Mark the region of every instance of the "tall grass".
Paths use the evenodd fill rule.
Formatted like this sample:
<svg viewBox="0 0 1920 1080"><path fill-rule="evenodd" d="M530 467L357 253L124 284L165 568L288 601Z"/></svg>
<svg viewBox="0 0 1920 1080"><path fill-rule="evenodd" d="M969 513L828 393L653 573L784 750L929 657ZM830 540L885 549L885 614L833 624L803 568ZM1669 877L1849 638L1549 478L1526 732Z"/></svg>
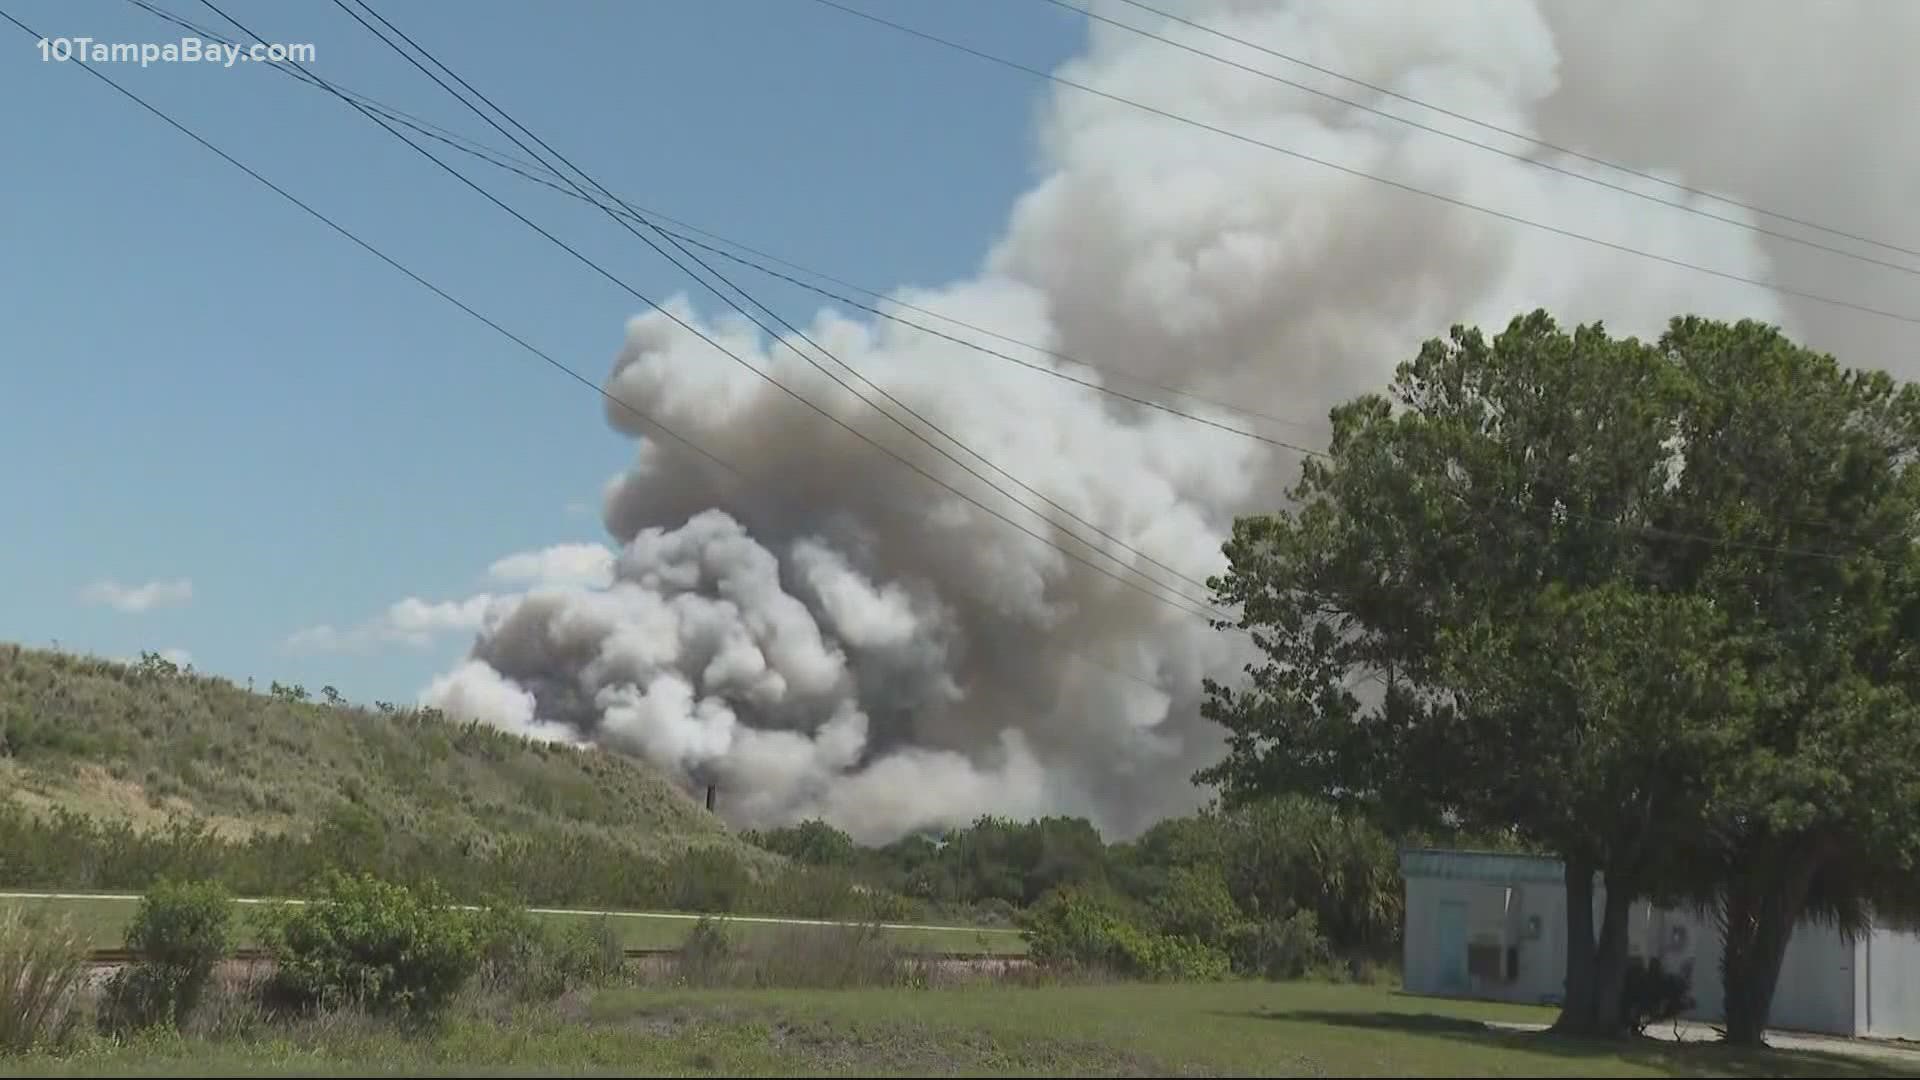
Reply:
<svg viewBox="0 0 1920 1080"><path fill-rule="evenodd" d="M786 926L772 933L755 937L748 945L737 945L721 921L702 919L684 944L676 962L679 981L690 986L777 989L843 989L924 985L928 976L916 957L875 924L820 926Z"/></svg>
<svg viewBox="0 0 1920 1080"><path fill-rule="evenodd" d="M80 997L86 978L86 942L64 918L56 922L17 908L0 909L0 1053L20 1053L39 1047L62 1045L76 1032L80 1016Z"/></svg>

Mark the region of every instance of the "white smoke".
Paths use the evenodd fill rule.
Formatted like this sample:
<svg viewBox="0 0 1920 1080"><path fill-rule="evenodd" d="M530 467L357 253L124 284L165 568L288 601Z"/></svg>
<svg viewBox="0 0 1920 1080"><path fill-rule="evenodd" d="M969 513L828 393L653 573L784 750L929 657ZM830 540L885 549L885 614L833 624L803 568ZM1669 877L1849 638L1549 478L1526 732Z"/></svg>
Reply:
<svg viewBox="0 0 1920 1080"><path fill-rule="evenodd" d="M467 660L428 689L431 702L517 730L576 737L643 756L696 782L719 783L724 811L745 824L823 815L869 840L992 813L1077 812L1120 834L1202 799L1187 777L1220 754L1219 735L1197 716L1202 676L1234 677L1246 643L1118 583L918 477L720 355L657 311L634 317L606 388L739 468L737 476L682 450L618 407L607 419L638 442L633 466L606 487L602 515L621 552L574 550L501 560L493 575L541 587L493 607ZM1803 324L1804 311L1761 289L1521 227L1058 87L1041 117L1041 173L975 277L900 298L1062 352L1320 428L1320 434L1268 424L1275 437L1321 444L1328 405L1382 383L1426 339L1461 321L1497 328L1526 308L1650 335L1678 312ZM1836 191L1909 226L1920 154L1914 141L1835 132L1826 113L1780 107L1821 79L1820 98L1908 132L1920 97L1886 20L1920 29L1908 8L1746 5L1705 20L1656 4L1446 4L1216 2L1183 5L1187 16L1414 96L1687 182L1830 217ZM1041 376L905 327L819 312L809 335L1000 467L1173 570L1157 567L1074 527L1136 569L1197 598L1235 514L1274 508L1298 467L1297 455ZM1791 257L1726 224L1656 206L1364 114L1104 25L1093 25L1087 51L1063 72L1075 80L1340 164L1590 236L1748 277L1773 277ZM934 455L800 359L733 316L702 324L710 335L854 428L1067 549L1110 568L1115 565ZM1418 111L1137 11L1103 6L1158 33L1398 110ZM1484 140L1500 138L1430 113L1419 119ZM1844 43L1865 43L1873 71L1844 59ZM1797 147L1810 140L1837 160L1801 160ZM1831 63L1798 62L1812 39Z"/></svg>

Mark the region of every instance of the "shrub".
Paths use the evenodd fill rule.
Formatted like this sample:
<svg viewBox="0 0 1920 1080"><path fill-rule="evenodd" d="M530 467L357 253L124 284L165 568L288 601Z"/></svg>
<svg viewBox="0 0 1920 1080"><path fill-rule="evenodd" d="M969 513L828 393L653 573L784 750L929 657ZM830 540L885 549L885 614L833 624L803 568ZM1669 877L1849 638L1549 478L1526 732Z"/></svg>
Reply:
<svg viewBox="0 0 1920 1080"><path fill-rule="evenodd" d="M284 909L266 918L261 939L278 964L270 987L274 998L301 1007L357 1005L372 1012L420 1016L442 1008L479 966L478 919L449 905L437 888L416 891L367 876L351 877L330 875L320 897L306 905Z"/></svg>
<svg viewBox="0 0 1920 1080"><path fill-rule="evenodd" d="M1228 935L1228 948L1234 971L1240 974L1272 980L1296 979L1331 963L1331 948L1319 931L1316 917L1311 910L1301 909L1284 919L1244 924L1233 929Z"/></svg>
<svg viewBox="0 0 1920 1080"><path fill-rule="evenodd" d="M552 961L555 950L549 932L525 908L496 904L482 910L474 920L477 955L476 973L483 983L521 998L537 999L555 997L564 990L564 976Z"/></svg>
<svg viewBox="0 0 1920 1080"><path fill-rule="evenodd" d="M1219 948L1191 937L1152 933L1138 928L1109 900L1084 891L1067 889L1050 895L1029 914L1025 935L1033 961L1039 965L1105 972L1121 976L1161 980L1221 979L1229 972L1229 959Z"/></svg>
<svg viewBox="0 0 1920 1080"><path fill-rule="evenodd" d="M1128 925L1115 940L1126 961L1122 972L1143 979L1166 981L1216 981L1224 979L1231 973L1230 961L1226 953L1217 947L1193 938L1144 933Z"/></svg>
<svg viewBox="0 0 1920 1080"><path fill-rule="evenodd" d="M603 985L622 973L625 967L625 946L609 918L603 915L591 920L570 925L560 937L558 945L558 963L566 985Z"/></svg>
<svg viewBox="0 0 1920 1080"><path fill-rule="evenodd" d="M86 975L86 945L65 919L54 923L11 906L0 910L0 1053L16 1053L63 1043L75 1032L78 1020L78 997Z"/></svg>
<svg viewBox="0 0 1920 1080"><path fill-rule="evenodd" d="M708 917L701 917L682 944L676 964L680 980L690 986L705 987L725 985L730 979L735 960L735 945L724 921Z"/></svg>
<svg viewBox="0 0 1920 1080"><path fill-rule="evenodd" d="M211 978L214 966L228 954L231 944L232 904L224 889L213 883L176 883L161 881L144 895L124 937L125 947L137 957L135 964L116 973L105 987L100 1015L101 1025L112 1031L179 1025L196 1009Z"/></svg>
<svg viewBox="0 0 1920 1080"><path fill-rule="evenodd" d="M793 825L761 832L750 830L740 835L742 839L761 848L786 856L799 863L811 866L845 866L853 862L855 846L851 836L819 819L812 819Z"/></svg>
<svg viewBox="0 0 1920 1080"><path fill-rule="evenodd" d="M1328 803L1301 796L1289 796L1239 807L1225 817L1223 863L1229 889L1239 908L1258 920L1285 919L1301 908L1314 912L1317 930L1343 954L1362 953L1377 957L1392 956L1398 944L1403 910L1403 893L1395 844L1371 822Z"/></svg>
<svg viewBox="0 0 1920 1080"><path fill-rule="evenodd" d="M1164 888L1151 902L1156 929L1163 934L1191 937L1216 946L1224 945L1231 930L1242 920L1222 874L1215 868L1176 867L1169 872Z"/></svg>
<svg viewBox="0 0 1920 1080"><path fill-rule="evenodd" d="M789 989L844 989L909 985L916 981L917 970L906 953L876 924L786 926L752 944L747 951L746 972L753 987Z"/></svg>
<svg viewBox="0 0 1920 1080"><path fill-rule="evenodd" d="M1650 1025L1674 1020L1693 1008L1695 1003L1690 991L1690 979L1684 974L1666 971L1658 958L1631 957L1629 961L1622 989L1621 1019L1635 1035L1644 1034Z"/></svg>
<svg viewBox="0 0 1920 1080"><path fill-rule="evenodd" d="M766 889L768 909L787 915L810 918L831 919L852 915L862 907L863 898L844 873L802 866L789 869L771 881Z"/></svg>
<svg viewBox="0 0 1920 1080"><path fill-rule="evenodd" d="M676 910L713 913L736 911L752 890L753 880L746 866L732 852L708 848L695 848L687 851L668 866L671 891L669 902Z"/></svg>
<svg viewBox="0 0 1920 1080"><path fill-rule="evenodd" d="M477 973L484 984L524 1000L549 1000L578 985L600 985L622 970L625 949L607 917L602 916L592 921L574 923L559 933L518 906L495 904L476 916Z"/></svg>

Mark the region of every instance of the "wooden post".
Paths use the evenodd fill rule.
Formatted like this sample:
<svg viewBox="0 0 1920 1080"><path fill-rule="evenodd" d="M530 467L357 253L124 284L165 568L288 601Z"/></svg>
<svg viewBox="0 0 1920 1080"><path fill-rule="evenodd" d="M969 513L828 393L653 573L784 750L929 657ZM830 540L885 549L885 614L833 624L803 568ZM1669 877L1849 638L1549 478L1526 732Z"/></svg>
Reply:
<svg viewBox="0 0 1920 1080"><path fill-rule="evenodd" d="M705 802L706 810L710 813L714 811L716 795L716 785L708 784L706 791Z"/></svg>

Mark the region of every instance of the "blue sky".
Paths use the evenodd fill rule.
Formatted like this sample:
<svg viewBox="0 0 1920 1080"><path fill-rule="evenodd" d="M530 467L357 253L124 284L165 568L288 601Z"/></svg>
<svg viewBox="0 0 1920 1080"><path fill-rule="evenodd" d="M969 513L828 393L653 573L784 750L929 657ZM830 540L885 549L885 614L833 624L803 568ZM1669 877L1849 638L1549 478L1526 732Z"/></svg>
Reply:
<svg viewBox="0 0 1920 1080"><path fill-rule="evenodd" d="M633 447L604 426L601 401L343 240L71 64L43 63L34 41L0 25L7 189L0 243L0 373L1 639L126 657L144 649L185 648L199 667L234 676L334 684L354 699L409 698L459 650L397 646L358 655L289 652L287 635L309 624L355 625L401 596L464 597L482 585L488 564L510 552L603 536L591 506ZM1033 118L1043 89L1033 81L801 0L657 0L533 5L423 1L379 6L386 15L606 185L642 204L852 280L881 287L942 282L973 269L1031 176ZM261 66L105 65L106 73L434 281L595 380L604 374L637 302L493 208L338 101ZM237 4L229 9L268 40L314 43L318 74L496 144L503 141L330 3ZM1084 41L1078 18L1027 0L887 3L888 14L1042 68L1055 65ZM477 164L475 176L656 298L689 288L676 271L592 210ZM0 0L0 6L45 35L131 42L174 42L183 32L126 3ZM740 272L736 279L794 319L819 307L807 294ZM151 587L141 612L106 602L100 581ZM164 0L167 8L204 25L218 22L201 4Z"/></svg>

